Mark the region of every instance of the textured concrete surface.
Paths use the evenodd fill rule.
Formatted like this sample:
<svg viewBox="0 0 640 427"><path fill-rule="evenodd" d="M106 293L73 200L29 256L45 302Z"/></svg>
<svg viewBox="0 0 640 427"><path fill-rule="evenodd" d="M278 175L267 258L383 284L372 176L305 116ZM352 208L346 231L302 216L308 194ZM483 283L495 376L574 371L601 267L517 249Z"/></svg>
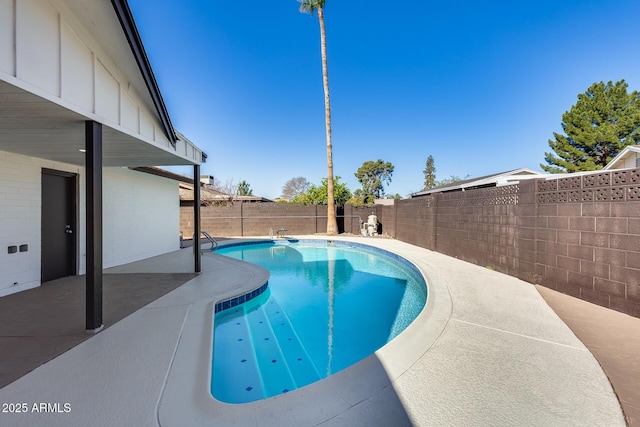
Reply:
<svg viewBox="0 0 640 427"><path fill-rule="evenodd" d="M640 426L640 319L580 300L537 285L538 290L547 302L590 350L602 366L609 379L622 405L629 426Z"/></svg>
<svg viewBox="0 0 640 427"><path fill-rule="evenodd" d="M91 337L85 333L85 276L71 276L46 283L37 288L0 298L0 387L4 387L32 370L65 352L71 348ZM181 273L157 273L105 274L103 281L103 324L107 328L193 278L195 274L187 272Z"/></svg>
<svg viewBox="0 0 640 427"><path fill-rule="evenodd" d="M214 303L261 286L269 275L261 268L214 254L203 256L203 273L180 287L6 387L0 389L0 402L44 402L70 404L70 412L50 413L2 414L1 425L80 425L176 425L300 426L473 425L563 425L625 426L623 414L612 387L596 359L544 301L534 286L509 276L394 240L338 237L376 246L398 253L417 265L429 283L429 302L418 318L398 337L361 362L322 381L270 399L239 405L222 404L209 394L213 327L212 320ZM155 273L192 265L190 250L123 267L118 273Z"/></svg>

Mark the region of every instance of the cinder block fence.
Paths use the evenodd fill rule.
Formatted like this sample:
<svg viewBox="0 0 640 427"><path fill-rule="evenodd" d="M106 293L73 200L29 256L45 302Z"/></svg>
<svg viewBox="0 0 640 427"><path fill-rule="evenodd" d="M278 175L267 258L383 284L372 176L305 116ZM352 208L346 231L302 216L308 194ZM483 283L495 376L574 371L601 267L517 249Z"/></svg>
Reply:
<svg viewBox="0 0 640 427"><path fill-rule="evenodd" d="M558 178L524 180L515 185L436 194L407 200L399 200L392 206L377 206L373 208L354 208L348 205L338 211L340 232L359 234L359 220L365 221L372 212L377 215L384 235L505 273L617 311L640 317L640 168L584 174ZM326 206L303 206L269 203L253 203L222 207L202 208L202 229L216 236L267 236L270 229L284 228L291 235L323 233L326 229ZM186 237L192 234L192 208L181 208L181 229Z"/></svg>

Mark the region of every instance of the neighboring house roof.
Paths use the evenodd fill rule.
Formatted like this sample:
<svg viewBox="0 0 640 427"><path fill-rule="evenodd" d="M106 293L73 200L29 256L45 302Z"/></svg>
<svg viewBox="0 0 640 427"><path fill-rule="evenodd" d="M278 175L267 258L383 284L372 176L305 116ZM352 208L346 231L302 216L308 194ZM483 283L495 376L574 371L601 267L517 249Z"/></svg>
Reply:
<svg viewBox="0 0 640 427"><path fill-rule="evenodd" d="M636 145L630 145L626 147L605 166L602 170L610 170L630 168L635 168L640 167L640 146Z"/></svg>
<svg viewBox="0 0 640 427"><path fill-rule="evenodd" d="M392 199L375 199L374 202L377 205L391 206L395 204L395 199L391 198Z"/></svg>
<svg viewBox="0 0 640 427"><path fill-rule="evenodd" d="M166 178L174 180L179 182L179 192L181 201L193 201L193 178L179 174L157 167L133 167L132 170ZM207 185L201 185L201 192L200 197L202 202L217 202L229 200L229 195L214 189ZM272 200L257 196L244 196L234 195L232 201L265 202L272 202Z"/></svg>
<svg viewBox="0 0 640 427"><path fill-rule="evenodd" d="M206 203L208 202L213 203L229 201L230 196L222 192L216 190L206 185L201 185L200 196L201 202ZM180 201L194 201L193 190L193 179L189 182L181 181L179 185ZM257 196L245 196L233 195L230 201L239 202L272 202L272 200Z"/></svg>
<svg viewBox="0 0 640 427"><path fill-rule="evenodd" d="M411 194L411 198L424 196L436 193L455 191L460 191L468 189L502 186L507 185L514 184L524 179L538 178L546 176L545 174L525 168L522 168L514 170L463 180L415 193Z"/></svg>

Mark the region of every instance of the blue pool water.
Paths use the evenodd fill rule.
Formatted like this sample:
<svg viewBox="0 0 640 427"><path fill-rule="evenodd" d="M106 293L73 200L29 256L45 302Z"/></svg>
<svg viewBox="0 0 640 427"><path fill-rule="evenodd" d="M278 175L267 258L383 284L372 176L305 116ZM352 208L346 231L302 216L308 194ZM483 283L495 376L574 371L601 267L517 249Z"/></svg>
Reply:
<svg viewBox="0 0 640 427"><path fill-rule="evenodd" d="M326 242L269 243L222 247L215 252L262 266L270 271L271 276L265 291L247 302L215 313L212 395L219 400L230 403L245 403L284 393L317 381L344 369L371 354L395 337L411 323L424 307L428 290L422 277L412 265L403 259L363 245L351 246Z"/></svg>

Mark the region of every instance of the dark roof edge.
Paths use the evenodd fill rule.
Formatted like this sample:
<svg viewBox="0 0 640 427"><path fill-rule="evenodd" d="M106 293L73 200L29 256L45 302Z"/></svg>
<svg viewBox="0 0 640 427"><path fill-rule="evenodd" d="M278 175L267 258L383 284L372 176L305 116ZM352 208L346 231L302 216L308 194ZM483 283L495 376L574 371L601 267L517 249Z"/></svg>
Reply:
<svg viewBox="0 0 640 427"><path fill-rule="evenodd" d="M117 15L143 77L163 125L166 134L172 146L176 149L177 136L173 127L156 80L144 48L131 11L128 4L127 0L111 0L112 4Z"/></svg>
<svg viewBox="0 0 640 427"><path fill-rule="evenodd" d="M155 167L148 167L132 167L128 169L140 172L162 177L186 183L193 185L193 179L189 177L159 168Z"/></svg>

